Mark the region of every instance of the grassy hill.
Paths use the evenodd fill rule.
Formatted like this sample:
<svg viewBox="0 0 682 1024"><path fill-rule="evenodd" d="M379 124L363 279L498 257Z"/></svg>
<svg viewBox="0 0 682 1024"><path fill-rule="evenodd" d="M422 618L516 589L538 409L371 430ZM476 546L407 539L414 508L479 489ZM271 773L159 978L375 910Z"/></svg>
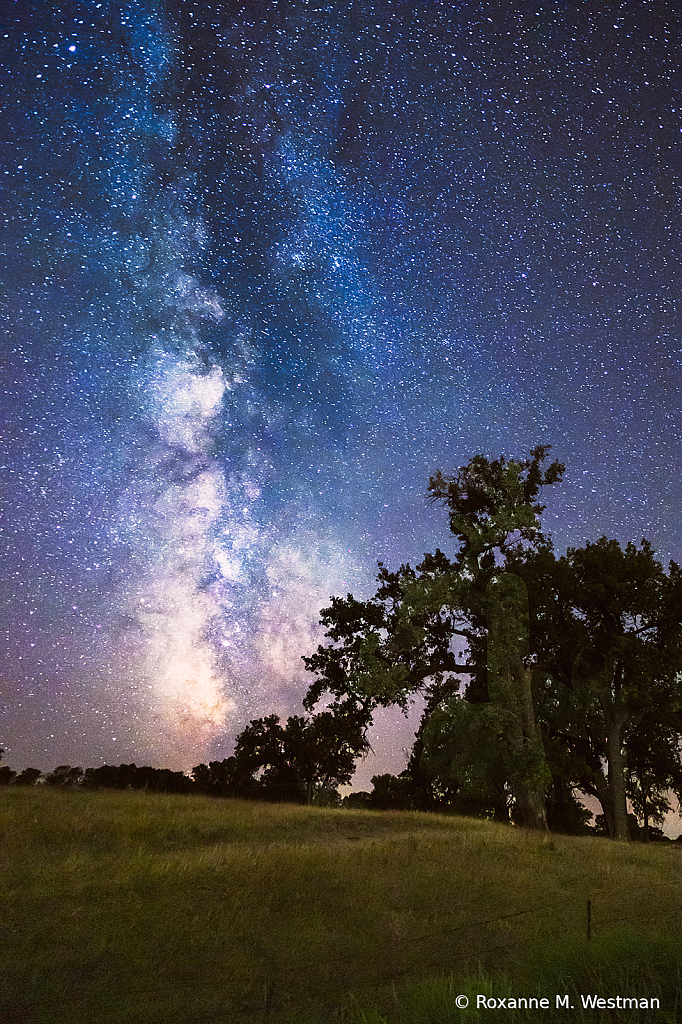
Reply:
<svg viewBox="0 0 682 1024"><path fill-rule="evenodd" d="M331 810L128 792L80 792L4 787L0 792L0 1024L317 1024L321 1022L429 1024L475 1020L662 1020L682 1019L682 844L626 845L601 840L537 835L483 821L438 815ZM581 1009L580 995L660 1000L660 1009ZM550 1009L475 1008L479 993L495 999L549 998ZM555 996L568 993L575 1009L555 1008ZM456 1005L460 994L471 999L466 1011ZM591 939L587 938L587 902L591 903Z"/></svg>

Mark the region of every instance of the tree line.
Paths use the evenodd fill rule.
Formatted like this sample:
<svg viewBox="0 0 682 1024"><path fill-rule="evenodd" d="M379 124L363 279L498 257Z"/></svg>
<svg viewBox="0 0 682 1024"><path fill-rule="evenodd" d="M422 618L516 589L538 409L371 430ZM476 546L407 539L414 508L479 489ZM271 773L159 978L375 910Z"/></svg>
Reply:
<svg viewBox="0 0 682 1024"><path fill-rule="evenodd" d="M232 757L196 766L190 774L125 764L84 770L62 765L44 777L36 768L17 774L0 766L0 784L127 788L333 805L341 802L337 787L350 782L358 759L369 751L367 734L377 708L399 706L405 711L418 695L425 706L406 769L398 776L374 776L372 792L345 797L344 805L446 811L488 817L526 827L578 833L586 831L591 816L579 799L590 795L602 806L595 830L615 839L658 838L673 795L682 801L682 570L673 560L665 570L647 540L624 546L606 536L556 557L550 537L541 530L541 489L561 482L566 468L558 460L543 468L550 448L538 445L527 458L491 460L480 454L450 477L438 472L429 482L429 499L443 507L459 549L451 559L438 549L413 567L406 563L393 572L380 563L375 594L367 600L336 596L320 614L326 640L303 663L314 676L303 703L307 714L281 721L276 714L253 720L237 738Z"/></svg>
<svg viewBox="0 0 682 1024"><path fill-rule="evenodd" d="M194 793L243 799L339 805L338 787L351 781L358 756L367 749L364 724L349 717L341 720L329 711L312 716L291 716L284 725L275 714L252 722L237 738L234 754L225 759L195 766L188 775L182 772L133 764L103 765L94 769L61 765L46 774L32 766L19 773L6 766L0 766L0 785L29 786L42 785L72 789L130 789L169 793Z"/></svg>

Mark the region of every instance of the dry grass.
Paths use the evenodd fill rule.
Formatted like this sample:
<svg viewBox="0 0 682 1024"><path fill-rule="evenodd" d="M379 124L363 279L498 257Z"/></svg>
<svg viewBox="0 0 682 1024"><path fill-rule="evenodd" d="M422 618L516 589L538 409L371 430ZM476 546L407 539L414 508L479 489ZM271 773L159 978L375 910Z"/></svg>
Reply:
<svg viewBox="0 0 682 1024"><path fill-rule="evenodd" d="M62 792L5 788L0 793L1 880L0 915L4 935L0 969L0 1024L251 1024L349 1019L350 992L362 1004L384 1005L389 995L423 978L501 976L527 984L544 962L585 948L587 899L592 901L593 949L661 942L681 948L682 845L629 846L600 840L535 835L478 820L432 815L333 810L121 792Z"/></svg>

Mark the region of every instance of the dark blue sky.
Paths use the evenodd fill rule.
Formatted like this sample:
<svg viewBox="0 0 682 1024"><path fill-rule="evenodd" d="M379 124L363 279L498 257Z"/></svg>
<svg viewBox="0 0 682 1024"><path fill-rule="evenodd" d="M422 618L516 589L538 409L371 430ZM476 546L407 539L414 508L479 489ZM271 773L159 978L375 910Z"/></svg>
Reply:
<svg viewBox="0 0 682 1024"><path fill-rule="evenodd" d="M452 551L444 514L425 502L429 474L463 465L474 453L513 456L545 443L567 466L565 482L548 495L545 522L559 550L603 535L651 540L663 559L682 557L681 412L682 97L679 8L662 0L594 5L582 2L492 3L144 2L4 3L0 132L2 245L2 615L5 637L0 654L0 738L12 766L144 762L183 768L229 753L235 734L257 714L298 712L307 684L299 659L315 644L318 612L332 593L368 593L379 557L391 566L438 546ZM398 769L410 726L396 724L374 740L382 763Z"/></svg>

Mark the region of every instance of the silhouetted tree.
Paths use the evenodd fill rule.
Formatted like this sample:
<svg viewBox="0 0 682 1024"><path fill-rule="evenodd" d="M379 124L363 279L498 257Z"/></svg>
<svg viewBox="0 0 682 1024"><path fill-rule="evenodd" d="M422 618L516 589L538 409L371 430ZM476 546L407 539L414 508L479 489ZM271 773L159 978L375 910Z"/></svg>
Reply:
<svg viewBox="0 0 682 1024"><path fill-rule="evenodd" d="M310 718L291 716L284 727L276 714L252 721L238 737L233 757L223 762L220 770L226 795L309 803L332 799L338 785L350 782L357 758L366 750L367 744L361 724L348 718L341 718L328 711ZM201 778L205 784L211 785L211 774L200 770L195 777Z"/></svg>
<svg viewBox="0 0 682 1024"><path fill-rule="evenodd" d="M198 792L208 795L217 796L230 796L230 786L232 779L233 759L228 759L221 761L211 761L209 765L201 764L192 769L191 776Z"/></svg>
<svg viewBox="0 0 682 1024"><path fill-rule="evenodd" d="M513 800L515 820L529 827L546 827L544 793L551 780L534 711L528 655L529 651L528 604L522 581L504 572L504 561L511 552L531 551L549 543L540 531L539 516L544 508L537 500L541 487L560 481L564 467L556 461L543 473L542 464L550 448L535 447L527 460L491 460L479 455L450 478L438 472L429 482L430 500L441 502L448 510L450 528L461 544L453 562L438 550L415 568L405 564L393 573L380 564L378 592L368 601L337 597L321 614L328 642L304 660L307 669L317 675L304 702L309 709L328 693L332 712L350 706L369 721L377 707L397 704L405 709L415 693L422 693L426 702L425 723L435 710L460 692L459 674L468 677L465 695L467 701L494 705L498 732L506 749L506 782ZM465 648L457 656L454 646Z"/></svg>
<svg viewBox="0 0 682 1024"><path fill-rule="evenodd" d="M106 788L147 790L151 792L180 793L190 793L194 787L192 779L180 772L146 766L138 766L132 763L116 766L104 765L97 768L87 768L83 777L83 787L88 788Z"/></svg>
<svg viewBox="0 0 682 1024"><path fill-rule="evenodd" d="M57 766L51 773L46 774L44 781L46 785L65 788L75 788L79 786L84 774L83 769L79 767L72 767L68 765Z"/></svg>
<svg viewBox="0 0 682 1024"><path fill-rule="evenodd" d="M680 757L679 735L672 729L670 720L661 721L661 714L652 715L650 710L629 737L627 743L627 766L626 791L637 818L642 821L642 838L648 842L655 834L655 828L664 824L666 814L672 809L671 793L680 794L682 790L682 763Z"/></svg>
<svg viewBox="0 0 682 1024"><path fill-rule="evenodd" d="M375 810L417 810L422 809L420 805L420 795L408 773L404 772L397 776L388 773L380 775L373 776L371 780L373 788L369 796L369 806Z"/></svg>
<svg viewBox="0 0 682 1024"><path fill-rule="evenodd" d="M535 669L535 704L545 732L545 746L556 775L600 800L610 836L627 840L627 790L636 801L639 793L652 810L667 788L682 791L678 749L682 733L682 573L672 561L666 574L647 541L621 549L619 542L602 537L598 542L571 549L559 560L548 549L514 561L514 571L525 578L530 596Z"/></svg>
<svg viewBox="0 0 682 1024"><path fill-rule="evenodd" d="M39 781L42 775L41 770L30 767L23 770L14 780L14 785L27 786L33 786Z"/></svg>
<svg viewBox="0 0 682 1024"><path fill-rule="evenodd" d="M459 812L479 816L492 817L496 820L509 822L512 792L509 782L513 768L509 748L505 740L507 717L505 709L491 702L471 702L455 695L436 709L424 727L421 766L430 773L434 786L449 790L451 796L450 805Z"/></svg>
<svg viewBox="0 0 682 1024"><path fill-rule="evenodd" d="M516 821L528 827L547 827L545 792L551 780L532 698L532 670L529 665L530 637L527 587L516 574L500 571L500 560L507 561L511 556L524 557L549 543L541 532L539 518L546 507L537 500L542 487L561 481L565 467L556 460L543 472L542 465L550 449L540 445L531 451L529 460L489 460L479 455L450 478L438 473L430 479L429 488L433 501L440 501L448 509L450 529L460 540L459 564L462 575L470 580L467 608L485 625L488 700L496 707L497 729L501 729L507 751L508 779L514 800Z"/></svg>
<svg viewBox="0 0 682 1024"><path fill-rule="evenodd" d="M91 789L108 788L127 788L127 785L120 785L120 776L119 767L107 765L103 765L97 768L86 768L83 779L83 787Z"/></svg>
<svg viewBox="0 0 682 1024"><path fill-rule="evenodd" d="M356 791L350 793L342 799L341 806L345 809L372 809L370 792L362 791Z"/></svg>

